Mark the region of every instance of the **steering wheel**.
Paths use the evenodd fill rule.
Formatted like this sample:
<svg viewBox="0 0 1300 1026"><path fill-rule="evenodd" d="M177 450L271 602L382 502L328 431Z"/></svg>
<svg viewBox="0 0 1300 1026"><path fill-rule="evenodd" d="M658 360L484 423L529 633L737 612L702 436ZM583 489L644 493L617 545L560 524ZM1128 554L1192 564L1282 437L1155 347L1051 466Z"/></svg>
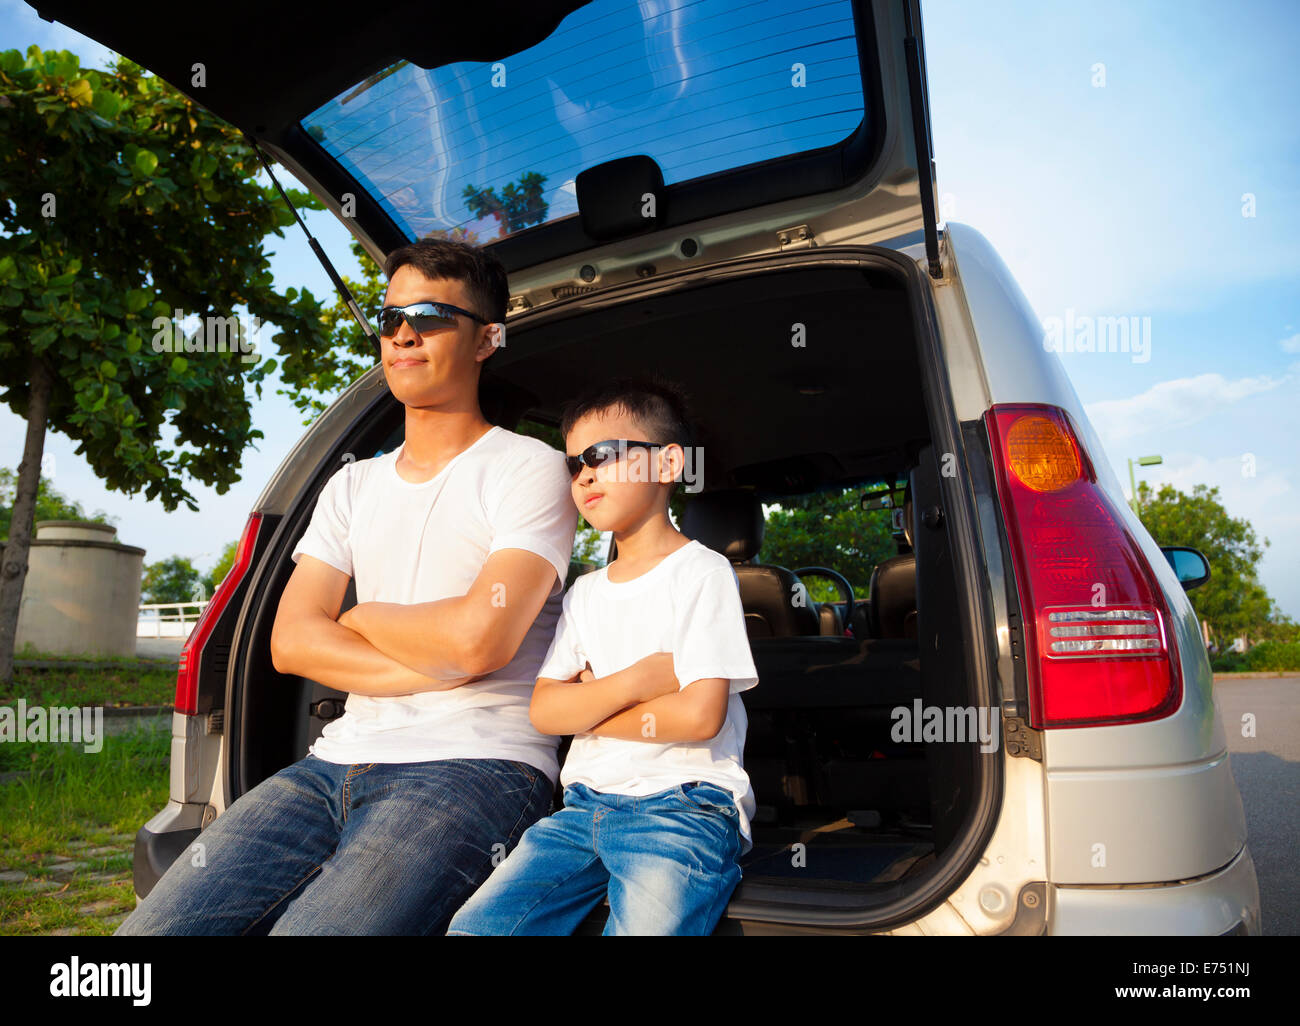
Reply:
<svg viewBox="0 0 1300 1026"><path fill-rule="evenodd" d="M853 595L853 588L845 577L838 572L826 567L812 566L800 568L794 571L795 575L801 579L806 576L823 577L832 581L844 597L846 603L842 623L844 627L851 629L851 620L855 605Z"/></svg>

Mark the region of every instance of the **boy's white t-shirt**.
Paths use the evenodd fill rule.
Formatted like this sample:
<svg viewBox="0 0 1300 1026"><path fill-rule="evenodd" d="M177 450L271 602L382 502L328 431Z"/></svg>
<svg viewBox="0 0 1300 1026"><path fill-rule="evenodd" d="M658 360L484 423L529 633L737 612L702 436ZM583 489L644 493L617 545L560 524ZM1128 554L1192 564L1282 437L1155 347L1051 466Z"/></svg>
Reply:
<svg viewBox="0 0 1300 1026"><path fill-rule="evenodd" d="M539 733L529 721L529 706L539 667L555 631L578 519L563 454L542 441L495 426L456 456L434 478L417 484L404 480L395 467L404 445L379 457L347 463L330 478L318 499L309 527L291 554L295 563L303 553L318 558L355 578L357 602L423 603L466 594L491 553L508 548L528 549L551 562L557 575L548 599L508 665L478 681L447 691L384 698L349 693L343 716L327 724L309 753L332 763L391 763L463 758L518 760L542 770L554 781L558 773L557 738Z"/></svg>
<svg viewBox="0 0 1300 1026"><path fill-rule="evenodd" d="M580 576L564 596L559 626L538 676L567 681L589 664L595 677L605 677L655 652L672 652L675 673L683 689L699 679L724 678L731 682L725 725L714 738L701 743L662 743L624 740L581 733L575 735L563 766L561 784L582 783L597 791L633 796L647 796L690 781L707 781L732 792L738 812L743 852L751 847L750 821L755 809L754 794L742 762L747 719L739 693L759 683L747 636L737 577L727 558L693 539L631 582L610 582L607 567Z"/></svg>

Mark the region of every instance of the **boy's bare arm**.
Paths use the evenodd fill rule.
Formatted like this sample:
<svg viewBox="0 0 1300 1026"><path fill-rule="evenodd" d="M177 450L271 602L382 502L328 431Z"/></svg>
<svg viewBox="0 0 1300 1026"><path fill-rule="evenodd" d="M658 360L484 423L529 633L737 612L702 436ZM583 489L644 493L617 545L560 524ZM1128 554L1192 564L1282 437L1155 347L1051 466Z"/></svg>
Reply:
<svg viewBox="0 0 1300 1026"><path fill-rule="evenodd" d="M722 729L726 719L730 682L723 678L705 678L693 682L685 688L640 703L623 710L589 728L588 732L598 736L655 743L698 743L710 740Z"/></svg>
<svg viewBox="0 0 1300 1026"><path fill-rule="evenodd" d="M653 653L624 669L600 678L593 677L589 670L583 671L580 681L567 681L539 678L536 683L530 708L530 719L536 729L545 734L562 735L584 732L623 709L678 690L678 682L673 673L672 653Z"/></svg>
<svg viewBox="0 0 1300 1026"><path fill-rule="evenodd" d="M391 696L446 689L469 681L464 676L441 679L417 672L377 650L364 637L336 620L350 578L342 571L314 557L302 555L281 597L271 637L272 663L279 672L300 675L341 691L376 696Z"/></svg>
<svg viewBox="0 0 1300 1026"><path fill-rule="evenodd" d="M466 594L424 603L405 604L376 602L361 602L341 616L340 623L358 633L382 653L422 675L463 683L490 674L509 663L546 601L556 580L556 570L546 558L524 549L503 549L491 554Z"/></svg>

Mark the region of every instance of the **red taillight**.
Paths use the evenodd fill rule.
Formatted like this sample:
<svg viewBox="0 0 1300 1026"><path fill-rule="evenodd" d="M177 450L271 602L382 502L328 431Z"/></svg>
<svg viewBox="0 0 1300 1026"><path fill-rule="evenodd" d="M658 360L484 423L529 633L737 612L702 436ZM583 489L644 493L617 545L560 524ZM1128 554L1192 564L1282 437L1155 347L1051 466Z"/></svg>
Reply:
<svg viewBox="0 0 1300 1026"><path fill-rule="evenodd" d="M262 519L260 513L251 513L247 521L238 546L234 563L206 606L199 620L183 646L180 656L175 698L175 711L188 715L197 713L198 679L203 649L229 600L249 569Z"/></svg>
<svg viewBox="0 0 1300 1026"><path fill-rule="evenodd" d="M1149 720L1173 713L1182 698L1176 651L1169 638L1169 613L1159 586L1143 554L1096 477L1088 457L1062 409L1043 405L998 405L985 414L997 472L997 489L1007 523L1022 612L1030 694L1030 724L1036 728L1095 725Z"/></svg>

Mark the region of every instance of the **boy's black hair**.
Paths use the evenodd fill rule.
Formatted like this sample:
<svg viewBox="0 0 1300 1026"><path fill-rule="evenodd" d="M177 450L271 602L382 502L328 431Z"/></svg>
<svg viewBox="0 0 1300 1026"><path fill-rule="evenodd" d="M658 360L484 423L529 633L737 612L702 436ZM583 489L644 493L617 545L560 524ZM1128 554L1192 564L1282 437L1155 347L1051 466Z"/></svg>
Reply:
<svg viewBox="0 0 1300 1026"><path fill-rule="evenodd" d="M464 282L475 313L491 322L504 322L508 300L508 275L501 261L488 250L461 241L441 238L425 238L394 250L385 260L384 273L390 279L400 267L410 265L429 279L452 279Z"/></svg>
<svg viewBox="0 0 1300 1026"><path fill-rule="evenodd" d="M677 384L658 375L646 377L622 377L611 379L589 388L563 407L560 428L562 436L566 438L578 420L590 414L599 413L618 407L641 424L644 437L639 439L664 445L676 443L686 448L694 444L695 434L688 402L682 388Z"/></svg>

